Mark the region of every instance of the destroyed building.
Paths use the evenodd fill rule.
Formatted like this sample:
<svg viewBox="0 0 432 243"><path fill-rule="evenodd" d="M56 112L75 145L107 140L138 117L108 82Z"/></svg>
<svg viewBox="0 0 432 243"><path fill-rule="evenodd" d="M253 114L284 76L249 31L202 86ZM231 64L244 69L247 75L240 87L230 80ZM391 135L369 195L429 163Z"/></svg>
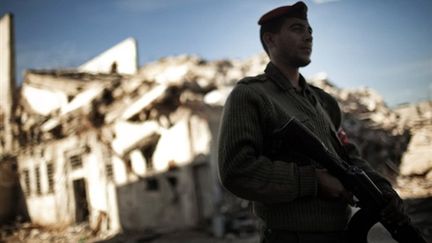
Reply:
<svg viewBox="0 0 432 243"><path fill-rule="evenodd" d="M194 79L187 80L184 76L176 80L152 79L139 74L84 72L79 69L70 71L28 71L25 76L20 95L17 117L22 128L19 139L22 148L17 158L21 182L26 199L28 212L33 223L45 226L60 227L87 220L93 229L114 231L125 230L140 230L150 228L178 229L208 224L214 214L217 193L215 173L215 140L220 110L220 106L211 106L201 101L210 89L205 85L200 86ZM116 63L120 71L123 63L120 59ZM173 76L173 72L168 69L167 74Z"/></svg>
<svg viewBox="0 0 432 243"><path fill-rule="evenodd" d="M114 232L121 230L139 230L151 228L169 230L202 226L210 227L219 215L221 204L221 189L217 181L216 140L222 106L233 84L257 65L265 65L254 60L238 63L225 61L207 62L195 56L182 56L162 59L138 69L124 67L137 66L136 45L134 39L128 39L74 70L27 70L19 95L20 97L15 114L16 121L19 126L18 140L21 147L17 155L19 177L29 215L33 224L50 227L62 227L85 221L95 230ZM129 53L129 58L117 58L119 53Z"/></svg>

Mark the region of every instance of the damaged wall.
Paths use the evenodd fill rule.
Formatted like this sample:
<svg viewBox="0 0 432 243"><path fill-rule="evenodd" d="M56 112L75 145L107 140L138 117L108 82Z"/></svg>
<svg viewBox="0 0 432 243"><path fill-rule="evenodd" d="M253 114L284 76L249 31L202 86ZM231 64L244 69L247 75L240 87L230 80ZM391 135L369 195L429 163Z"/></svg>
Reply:
<svg viewBox="0 0 432 243"><path fill-rule="evenodd" d="M116 201L109 201L108 190L109 185L106 173L106 160L102 152L101 144L97 141L95 133L89 133L81 136L69 136L68 138L41 146L35 147L27 153L19 155L19 169L24 192L26 196L29 214L35 224L43 225L57 228L66 226L74 222L78 222L89 219L90 224L95 225L100 212L109 212L111 207L116 207ZM79 183L85 183L85 188L83 192L80 187ZM110 217L111 221L115 221L115 214Z"/></svg>
<svg viewBox="0 0 432 243"><path fill-rule="evenodd" d="M17 125L13 123L14 117L14 111L16 103L15 66L15 52L13 15L8 13L0 18L0 225L13 219L20 208L16 206L20 203L20 191L18 181L18 176L16 172L16 162L15 152L18 148L16 140L14 138L14 130Z"/></svg>
<svg viewBox="0 0 432 243"><path fill-rule="evenodd" d="M210 174L207 155L209 152L211 139L207 121L191 114L190 110L179 108L177 122L168 128L159 127L153 129L161 134L153 148L149 139L147 143L132 143L131 147L137 149L124 148L124 151L130 151L125 168L125 162L117 157L115 161L116 171L125 171L116 176L120 186L117 190L121 224L125 229L137 229L158 227L174 229L191 227L198 224L199 220L211 217L212 207L208 202L212 197L207 192L207 188L210 183L207 179ZM128 133L124 130L118 130L123 132L115 138ZM126 173L131 169L133 173ZM149 152L153 155L148 156ZM173 217L177 220L172 221Z"/></svg>
<svg viewBox="0 0 432 243"><path fill-rule="evenodd" d="M0 154L5 153L11 153L13 149L13 145L12 120L15 103L15 63L14 42L14 38L13 15L9 13L0 18L0 51L1 49L0 58L0 117L2 120L0 123L0 145Z"/></svg>
<svg viewBox="0 0 432 243"><path fill-rule="evenodd" d="M106 51L78 67L78 70L83 72L100 73L110 73L131 74L135 74L138 69L138 52L136 40L133 38L128 38L124 40Z"/></svg>
<svg viewBox="0 0 432 243"><path fill-rule="evenodd" d="M131 230L159 227L170 229L191 227L210 220L214 212L211 187L215 184L210 175L209 158L210 148L213 138L206 113L202 110L196 114L195 107L206 107L200 102L191 101L196 97L203 97L200 90L191 92L191 88L180 83L172 84L159 84L135 77L128 77L115 74L108 75L65 72L44 72L32 71L27 73L22 92L20 116L24 138L21 143L29 152L19 156L19 169L27 197L29 212L33 222L40 225L60 227L87 220L93 229L106 231ZM40 109L45 101L40 95L51 97L50 105ZM49 215L44 213L44 209L54 208ZM182 98L186 92L188 98Z"/></svg>

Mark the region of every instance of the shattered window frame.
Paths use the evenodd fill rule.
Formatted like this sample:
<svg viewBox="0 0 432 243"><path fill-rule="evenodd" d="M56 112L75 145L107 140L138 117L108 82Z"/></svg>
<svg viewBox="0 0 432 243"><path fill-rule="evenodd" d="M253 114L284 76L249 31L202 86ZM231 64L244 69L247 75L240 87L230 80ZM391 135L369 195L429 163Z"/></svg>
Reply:
<svg viewBox="0 0 432 243"><path fill-rule="evenodd" d="M105 164L105 169L106 177L108 180L109 181L113 181L114 179L114 171L113 164L110 162L109 162Z"/></svg>
<svg viewBox="0 0 432 243"><path fill-rule="evenodd" d="M83 160L82 156L83 156L81 151L79 152L70 153L68 156L68 161L70 166L72 170L74 170L78 169L83 168Z"/></svg>
<svg viewBox="0 0 432 243"><path fill-rule="evenodd" d="M32 191L31 190L30 173L30 169L23 169L21 173L23 174L23 182L24 188L23 186L23 191L26 196L30 196Z"/></svg>
<svg viewBox="0 0 432 243"><path fill-rule="evenodd" d="M52 162L48 162L46 165L47 178L48 192L49 193L54 193L54 180L55 170L54 163Z"/></svg>
<svg viewBox="0 0 432 243"><path fill-rule="evenodd" d="M36 194L38 195L42 195L42 191L41 178L41 174L40 165L35 167L35 172L36 188Z"/></svg>

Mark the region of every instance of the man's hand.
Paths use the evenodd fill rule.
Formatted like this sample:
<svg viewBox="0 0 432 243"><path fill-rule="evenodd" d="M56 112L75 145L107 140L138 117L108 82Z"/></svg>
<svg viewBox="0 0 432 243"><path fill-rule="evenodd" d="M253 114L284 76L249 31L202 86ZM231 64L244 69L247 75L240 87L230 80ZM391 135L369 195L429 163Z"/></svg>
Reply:
<svg viewBox="0 0 432 243"><path fill-rule="evenodd" d="M384 197L388 202L387 206L381 211L381 217L383 221L391 224L395 224L402 225L409 222L409 217L405 214L405 210L404 205L402 200L395 191L391 190L383 190L382 192Z"/></svg>
<svg viewBox="0 0 432 243"><path fill-rule="evenodd" d="M318 196L327 199L341 199L351 204L355 203L354 202L352 193L348 192L342 184L337 178L333 176L325 169L315 169L316 175L318 179Z"/></svg>

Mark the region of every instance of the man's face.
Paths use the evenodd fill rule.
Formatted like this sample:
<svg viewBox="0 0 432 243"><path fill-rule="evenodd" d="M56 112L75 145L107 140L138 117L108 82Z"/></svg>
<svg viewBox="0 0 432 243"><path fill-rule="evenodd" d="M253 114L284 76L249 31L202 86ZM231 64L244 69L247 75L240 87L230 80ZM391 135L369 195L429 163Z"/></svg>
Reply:
<svg viewBox="0 0 432 243"><path fill-rule="evenodd" d="M309 24L307 20L296 18L287 18L282 25L281 29L278 33L270 34L273 36L271 44L269 45L271 54L275 57L282 61L286 64L293 67L302 67L308 65L311 61L310 57L312 50L312 29Z"/></svg>

